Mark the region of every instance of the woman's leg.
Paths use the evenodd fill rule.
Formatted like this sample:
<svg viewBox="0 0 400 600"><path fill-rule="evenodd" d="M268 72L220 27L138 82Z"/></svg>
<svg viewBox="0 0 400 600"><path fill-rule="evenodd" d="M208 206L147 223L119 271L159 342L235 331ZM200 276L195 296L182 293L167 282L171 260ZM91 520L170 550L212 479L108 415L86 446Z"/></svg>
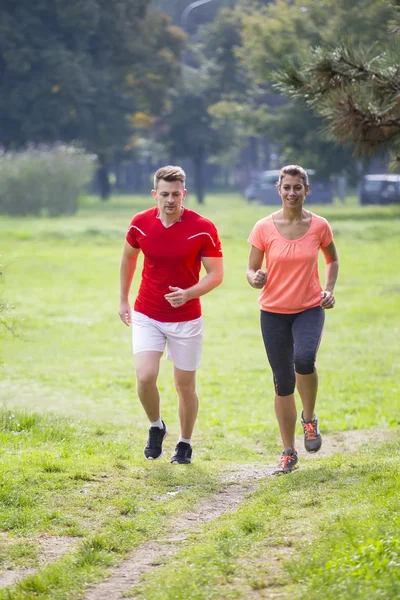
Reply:
<svg viewBox="0 0 400 600"><path fill-rule="evenodd" d="M318 388L318 377L315 365L316 358L322 334L325 316L325 311L320 307L316 307L305 311L296 315L293 323L292 330L294 342L294 358L296 377L296 383L303 407L303 419L307 420L313 420Z"/></svg>
<svg viewBox="0 0 400 600"><path fill-rule="evenodd" d="M297 418L297 411L294 398L294 393L286 396L281 396L275 394L274 404L275 412L279 427L282 441L284 449L291 448L294 452L295 448L295 430Z"/></svg>
<svg viewBox="0 0 400 600"><path fill-rule="evenodd" d="M261 328L265 347L274 378L275 392L274 407L284 448L295 450L295 431L297 416L297 412L294 398L295 378L293 358L293 340L291 328L293 316L261 311Z"/></svg>

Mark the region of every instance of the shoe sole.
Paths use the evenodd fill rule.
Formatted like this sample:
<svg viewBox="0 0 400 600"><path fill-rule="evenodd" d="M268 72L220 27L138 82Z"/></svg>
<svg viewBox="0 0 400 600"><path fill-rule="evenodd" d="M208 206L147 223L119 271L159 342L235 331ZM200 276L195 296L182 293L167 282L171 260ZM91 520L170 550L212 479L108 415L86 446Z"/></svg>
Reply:
<svg viewBox="0 0 400 600"><path fill-rule="evenodd" d="M286 475L291 473L299 468L299 465L295 465L291 470L283 471L277 471L272 473L273 476L277 476Z"/></svg>
<svg viewBox="0 0 400 600"><path fill-rule="evenodd" d="M161 449L161 452L159 456L154 458L155 457L148 457L145 455L145 451L143 452L144 454L145 459L148 460L153 461L157 460L163 455L163 451ZM166 428L166 431L162 441L163 444L166 438L168 434L168 430Z"/></svg>

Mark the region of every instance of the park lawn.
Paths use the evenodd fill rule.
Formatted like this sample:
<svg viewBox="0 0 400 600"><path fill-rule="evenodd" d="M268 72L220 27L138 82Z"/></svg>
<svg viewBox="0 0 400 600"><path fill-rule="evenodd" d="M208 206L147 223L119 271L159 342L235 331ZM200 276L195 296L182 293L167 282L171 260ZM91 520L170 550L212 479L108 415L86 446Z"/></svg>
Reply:
<svg viewBox="0 0 400 600"><path fill-rule="evenodd" d="M86 584L104 575L104 569L125 555L127 551L144 540L160 536L168 519L175 514L194 505L217 489L216 465L195 464L190 470L179 469L163 460L153 464L144 460L141 446L126 426L99 425L48 413L0 412L0 540L1 544L0 573L6 569L41 567L41 542L52 537L65 539L66 557L41 571L39 575L31 575L9 596L7 590L0 590L0 598L28 598L37 593L46 598L70 598L82 591Z"/></svg>
<svg viewBox="0 0 400 600"><path fill-rule="evenodd" d="M235 513L223 516L189 537L180 551L161 568L145 575L143 583L132 591L134 598L148 600L234 600L253 598L281 598L305 600L370 600L379 599L392 600L400 596L400 542L398 534L400 526L400 469L398 459L400 444L398 440L377 446L367 445L355 454L346 455L338 454L331 458L320 459L289 476L274 478L264 482L241 506Z"/></svg>
<svg viewBox="0 0 400 600"><path fill-rule="evenodd" d="M130 350L130 332L118 320L118 264L126 229L133 213L151 205L151 199L118 197L103 205L89 198L77 216L53 220L3 218L0 224L0 252L4 282L0 296L16 305L11 314L15 335L1 333L0 401L2 406L0 437L0 526L9 540L2 551L0 567L35 566L38 560L37 539L42 535L71 536L78 544L67 557L27 580L27 588L0 598L27 598L37 590L43 598L74 597L86 582L101 576L105 565L120 559L129 548L158 534L169 517L216 490L219 472L240 462L273 461L281 450L271 403L272 383L259 333L256 293L244 280L248 251L247 236L255 221L266 214L266 207L249 205L236 195L210 196L202 212L218 225L224 248L226 274L224 284L202 300L206 324L204 354L198 377L201 409L194 439L195 462L186 473L167 463L178 434L175 397L169 361L162 360L160 385L164 418L172 435L165 442L167 456L153 466L141 458L148 425L136 397ZM342 265L336 293L337 307L328 313L319 359L320 385L318 411L323 433L350 429L398 427L399 419L396 409L398 399L400 279L398 272L400 250L397 242L400 232L398 207L361 207L353 204L314 208L317 213L327 217L333 227ZM391 450L370 450L375 465L388 465ZM343 497L343 488L332 484L331 499ZM311 475L309 466L295 480L304 484ZM329 529L330 507L326 507L321 524ZM390 469L382 468L384 483L391 487ZM332 467L335 474L335 461L324 461L315 470ZM287 486L291 483L268 482L267 486ZM289 488L284 495L289 504L293 497ZM189 198L189 208L198 208Z"/></svg>

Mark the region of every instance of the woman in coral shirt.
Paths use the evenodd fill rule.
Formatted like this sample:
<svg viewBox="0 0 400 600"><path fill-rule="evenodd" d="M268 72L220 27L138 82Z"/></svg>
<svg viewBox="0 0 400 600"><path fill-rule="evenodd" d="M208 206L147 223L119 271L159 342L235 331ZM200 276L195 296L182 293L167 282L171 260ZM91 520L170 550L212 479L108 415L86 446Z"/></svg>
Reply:
<svg viewBox="0 0 400 600"><path fill-rule="evenodd" d="M301 420L304 433L305 449L311 453L320 450L322 441L314 411L317 397L318 381L315 360L322 334L326 310L335 307L333 292L338 273L338 257L330 226L325 219L306 210L303 205L310 188L307 172L299 165L289 165L281 169L277 189L282 201L282 209L257 222L248 238L251 245L247 275L247 279L250 285L261 290L258 300L261 308L261 330L268 358L273 374L275 389L275 409L284 448L275 474L289 473L297 466L298 457L295 445L295 431L297 416L294 394L296 386L303 405ZM318 271L318 255L320 248L324 254L326 266L326 287L321 287Z"/></svg>

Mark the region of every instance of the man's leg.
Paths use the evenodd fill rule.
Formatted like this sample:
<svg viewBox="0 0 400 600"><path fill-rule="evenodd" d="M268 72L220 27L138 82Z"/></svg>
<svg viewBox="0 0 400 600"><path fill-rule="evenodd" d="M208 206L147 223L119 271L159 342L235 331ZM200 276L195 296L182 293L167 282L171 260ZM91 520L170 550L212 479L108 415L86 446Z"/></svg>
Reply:
<svg viewBox="0 0 400 600"><path fill-rule="evenodd" d="M144 451L144 455L147 460L157 460L162 454L162 446L164 439L167 434L167 429L165 424L160 417L160 403L159 392L157 386L157 378L159 370L159 364L162 353L155 351L143 351L135 354L135 366L137 382L137 391L140 400L150 421L150 426L148 434L148 439Z"/></svg>
<svg viewBox="0 0 400 600"><path fill-rule="evenodd" d="M199 404L196 389L196 371L184 371L174 366L174 380L179 402L179 414L181 433L182 438L190 440L192 436L193 431L198 412Z"/></svg>
<svg viewBox="0 0 400 600"><path fill-rule="evenodd" d="M196 371L185 371L174 366L174 375L175 385L179 401L179 414L181 435L175 448L175 452L171 459L171 463L178 464L187 464L191 463L192 457L192 449L191 438L198 412L198 398L196 390Z"/></svg>
<svg viewBox="0 0 400 600"><path fill-rule="evenodd" d="M162 352L152 351L144 351L136 353L134 358L137 386L137 392L140 400L150 422L156 422L160 417L160 398L157 384L157 380Z"/></svg>
<svg viewBox="0 0 400 600"><path fill-rule="evenodd" d="M199 404L196 389L196 372L199 367L201 359L203 334L203 319L201 317L195 320L169 325L167 335L167 357L174 363L174 380L179 402L179 415L181 432L171 463L186 464L191 463L192 451L191 439L198 412Z"/></svg>

